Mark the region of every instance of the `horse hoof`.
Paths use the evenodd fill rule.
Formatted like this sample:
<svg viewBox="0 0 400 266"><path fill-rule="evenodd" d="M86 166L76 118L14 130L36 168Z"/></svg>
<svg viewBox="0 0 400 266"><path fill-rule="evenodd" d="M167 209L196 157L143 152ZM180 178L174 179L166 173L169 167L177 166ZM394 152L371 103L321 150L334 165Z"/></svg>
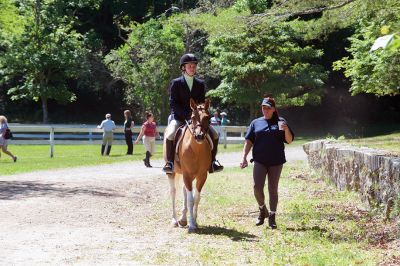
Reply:
<svg viewBox="0 0 400 266"><path fill-rule="evenodd" d="M178 223L179 227L183 227L187 226L187 221L183 220L179 220Z"/></svg>
<svg viewBox="0 0 400 266"><path fill-rule="evenodd" d="M171 224L172 227L178 227L179 226L178 222L174 219L172 219Z"/></svg>
<svg viewBox="0 0 400 266"><path fill-rule="evenodd" d="M188 229L188 233L192 233L196 232L197 228L198 227L189 227Z"/></svg>

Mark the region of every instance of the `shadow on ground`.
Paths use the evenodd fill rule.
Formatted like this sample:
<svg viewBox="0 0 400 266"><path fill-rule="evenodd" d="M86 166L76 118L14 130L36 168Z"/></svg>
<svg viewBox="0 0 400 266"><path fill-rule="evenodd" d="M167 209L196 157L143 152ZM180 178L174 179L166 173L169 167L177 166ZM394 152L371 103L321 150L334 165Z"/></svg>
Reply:
<svg viewBox="0 0 400 266"><path fill-rule="evenodd" d="M122 197L125 196L114 191L106 190L96 187L65 187L63 183L43 183L31 181L0 181L0 200L6 200L23 199L27 198L48 196L61 197L69 197L79 195L89 195L103 197Z"/></svg>
<svg viewBox="0 0 400 266"><path fill-rule="evenodd" d="M202 235L220 235L229 237L232 241L242 241L253 242L258 241L257 236L249 233L241 232L238 231L234 229L232 229L216 226L203 226L205 227L201 227L196 230L196 233Z"/></svg>

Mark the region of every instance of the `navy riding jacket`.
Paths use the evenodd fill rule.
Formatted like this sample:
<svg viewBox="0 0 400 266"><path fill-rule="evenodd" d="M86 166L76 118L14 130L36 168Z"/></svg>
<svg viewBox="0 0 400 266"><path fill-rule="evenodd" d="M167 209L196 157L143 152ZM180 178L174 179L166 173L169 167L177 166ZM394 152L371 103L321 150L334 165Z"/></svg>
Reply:
<svg viewBox="0 0 400 266"><path fill-rule="evenodd" d="M205 84L203 80L194 77L193 86L191 92L183 75L182 76L172 80L169 87L169 91L170 95L169 99L172 117L174 119L183 122L190 119L191 114L190 101L191 97L197 103L205 103Z"/></svg>

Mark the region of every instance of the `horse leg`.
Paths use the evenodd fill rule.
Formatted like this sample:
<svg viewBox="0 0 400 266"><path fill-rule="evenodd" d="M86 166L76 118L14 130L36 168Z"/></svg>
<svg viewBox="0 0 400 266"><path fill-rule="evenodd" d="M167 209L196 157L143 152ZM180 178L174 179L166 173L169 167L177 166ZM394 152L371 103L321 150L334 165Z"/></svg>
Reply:
<svg viewBox="0 0 400 266"><path fill-rule="evenodd" d="M186 176L184 174L183 178L186 190L187 198L187 206L189 213L189 232L192 232L197 229L197 227L195 223L193 210L194 206L194 201L192 185L192 180Z"/></svg>
<svg viewBox="0 0 400 266"><path fill-rule="evenodd" d="M198 207L200 200L200 192L196 189L198 188L195 188L194 199L194 207L193 209L194 221L197 227L197 215Z"/></svg>
<svg viewBox="0 0 400 266"><path fill-rule="evenodd" d="M178 222L179 224L179 226L183 227L187 225L187 210L188 212L187 203L187 194L186 190L185 185L182 186L183 196L183 203L182 214Z"/></svg>
<svg viewBox="0 0 400 266"><path fill-rule="evenodd" d="M193 210L194 217L194 221L197 228L197 220L198 206L200 201L201 195L201 191L206 181L207 177L207 173L206 173L200 177L196 180L196 184L194 198L194 212Z"/></svg>
<svg viewBox="0 0 400 266"><path fill-rule="evenodd" d="M179 225L178 224L176 214L176 207L175 203L176 193L175 176L175 174L168 174L168 178L170 186L170 192L172 203L172 216L171 225L175 227Z"/></svg>

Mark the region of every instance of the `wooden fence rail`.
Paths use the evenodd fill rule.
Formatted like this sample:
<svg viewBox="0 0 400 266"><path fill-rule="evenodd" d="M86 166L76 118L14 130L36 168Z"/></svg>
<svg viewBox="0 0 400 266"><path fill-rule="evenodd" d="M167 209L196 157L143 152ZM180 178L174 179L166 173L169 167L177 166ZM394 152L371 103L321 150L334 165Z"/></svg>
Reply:
<svg viewBox="0 0 400 266"><path fill-rule="evenodd" d="M8 124L13 134L13 138L9 144L41 145L45 144L50 146L50 157L54 157L54 145L76 145L99 144L102 142L103 129L97 129L97 125L37 125L15 124ZM216 128L220 135L220 143L224 143L224 148L226 148L228 144L243 143L245 134L247 130L246 126L222 126ZM124 127L118 127L114 131L114 144L125 144ZM132 130L134 134L134 138L136 138L140 131L141 126L135 126ZM162 136L166 126L157 126L158 130ZM160 143L161 139L156 142Z"/></svg>

